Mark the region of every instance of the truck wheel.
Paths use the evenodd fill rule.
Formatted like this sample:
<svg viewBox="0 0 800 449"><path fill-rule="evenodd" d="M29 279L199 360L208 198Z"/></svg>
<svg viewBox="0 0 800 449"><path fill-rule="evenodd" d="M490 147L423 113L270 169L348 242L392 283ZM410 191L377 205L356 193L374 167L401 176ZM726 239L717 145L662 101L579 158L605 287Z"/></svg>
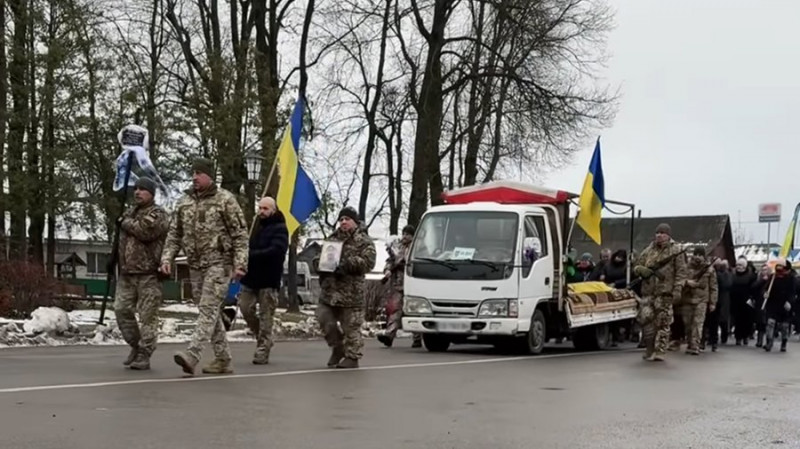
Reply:
<svg viewBox="0 0 800 449"><path fill-rule="evenodd" d="M430 352L446 352L448 349L451 343L449 339L441 335L431 334L423 334L422 338L425 348Z"/></svg>
<svg viewBox="0 0 800 449"><path fill-rule="evenodd" d="M587 326L577 329L573 337L574 348L581 351L590 351L606 349L609 345L611 336L608 323Z"/></svg>
<svg viewBox="0 0 800 449"><path fill-rule="evenodd" d="M542 311L537 309L534 313L531 322L529 331L524 339L523 352L534 355L540 354L543 350L546 339L546 322L545 317Z"/></svg>

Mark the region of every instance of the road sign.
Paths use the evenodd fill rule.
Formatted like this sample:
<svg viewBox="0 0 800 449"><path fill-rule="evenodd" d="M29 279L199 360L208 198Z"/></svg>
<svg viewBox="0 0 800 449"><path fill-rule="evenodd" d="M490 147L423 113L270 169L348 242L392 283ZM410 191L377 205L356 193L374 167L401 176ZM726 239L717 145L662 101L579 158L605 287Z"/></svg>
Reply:
<svg viewBox="0 0 800 449"><path fill-rule="evenodd" d="M759 222L764 223L780 222L781 218L781 203L764 203L759 205Z"/></svg>

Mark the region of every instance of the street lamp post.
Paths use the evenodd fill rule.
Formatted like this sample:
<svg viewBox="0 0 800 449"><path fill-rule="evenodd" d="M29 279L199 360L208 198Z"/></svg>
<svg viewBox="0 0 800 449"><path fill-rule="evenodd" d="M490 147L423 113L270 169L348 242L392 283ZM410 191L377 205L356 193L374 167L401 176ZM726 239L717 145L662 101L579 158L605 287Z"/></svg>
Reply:
<svg viewBox="0 0 800 449"><path fill-rule="evenodd" d="M259 180L261 173L261 169L264 158L256 152L252 151L245 156L245 164L247 172L247 176L248 180L251 184L257 184Z"/></svg>
<svg viewBox="0 0 800 449"><path fill-rule="evenodd" d="M246 170L248 185L246 190L248 202L257 202L259 198L256 198L257 192L257 186L260 179L262 164L264 159L261 155L254 151L250 151L245 155L244 160ZM253 221L255 214L255 208L252 204L247 210L246 219L249 221ZM251 226L251 233L252 231L252 224Z"/></svg>

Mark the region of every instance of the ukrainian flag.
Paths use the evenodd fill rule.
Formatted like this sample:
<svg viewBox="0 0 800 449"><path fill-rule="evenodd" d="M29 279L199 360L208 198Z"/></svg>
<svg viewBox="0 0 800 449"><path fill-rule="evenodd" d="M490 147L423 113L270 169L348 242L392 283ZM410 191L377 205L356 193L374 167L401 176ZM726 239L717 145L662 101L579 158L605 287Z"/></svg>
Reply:
<svg viewBox="0 0 800 449"><path fill-rule="evenodd" d="M304 103L302 97L297 100L277 155L279 170L279 186L276 201L278 209L282 211L285 217L290 238L300 225L306 221L321 204L318 194L313 183L300 164L298 154L303 121Z"/></svg>
<svg viewBox="0 0 800 449"><path fill-rule="evenodd" d="M800 214L800 204L799 202L795 209L793 218L790 224L778 257L784 258L788 257L790 253L794 247L794 241L797 222L798 218L798 214Z"/></svg>
<svg viewBox="0 0 800 449"><path fill-rule="evenodd" d="M600 142L598 138L579 200L580 209L576 219L577 224L582 228L589 237L599 245L601 244L601 231L600 227L602 210L605 204L604 187L604 180L601 161L601 157Z"/></svg>

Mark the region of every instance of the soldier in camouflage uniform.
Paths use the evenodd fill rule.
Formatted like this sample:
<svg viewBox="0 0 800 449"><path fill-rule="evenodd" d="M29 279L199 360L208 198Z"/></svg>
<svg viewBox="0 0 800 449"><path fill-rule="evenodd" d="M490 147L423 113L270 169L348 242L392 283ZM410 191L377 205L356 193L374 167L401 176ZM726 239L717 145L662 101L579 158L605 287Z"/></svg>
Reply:
<svg viewBox="0 0 800 449"><path fill-rule="evenodd" d="M338 219L339 226L329 240L343 242L340 261L333 273L320 272L319 276L321 290L320 303L317 310L319 322L332 353L327 365L331 368L358 368L363 346L361 327L364 319L365 285L365 275L373 269L376 261L376 252L374 244L365 231L359 228L359 215L353 208L347 207L340 212ZM320 266L318 257L313 263L316 267ZM341 323L341 331L337 323Z"/></svg>
<svg viewBox="0 0 800 449"><path fill-rule="evenodd" d="M134 191L135 205L120 217L119 264L120 275L116 289L114 308L120 330L131 351L124 364L135 370L150 370L150 358L156 347L158 331L158 312L162 298L161 286L158 277L159 260L169 224L167 213L154 202L156 185L150 178L142 177L137 180ZM138 324L135 314L138 310L140 320Z"/></svg>
<svg viewBox="0 0 800 449"><path fill-rule="evenodd" d="M186 351L175 353L174 359L186 374L193 375L197 364L201 358L204 345L211 341L215 357L211 364L203 368L203 373L214 374L232 373L231 357L221 313L231 278L239 280L245 275L248 263L248 241L247 228L242 211L234 194L215 185L213 164L210 160L201 158L193 163L193 187L179 200L170 227L161 261L163 272L169 275L172 263L181 248L186 256L190 271L193 301L198 305L199 314L191 341Z"/></svg>
<svg viewBox="0 0 800 449"><path fill-rule="evenodd" d="M666 224L660 224L656 229L655 240L641 254L638 258L634 268L634 273L642 278L641 290L643 299L652 304L653 318L643 330L646 349L645 359L651 361L663 361L669 343L670 333L670 325L673 319L672 299L680 297L686 274L686 263L679 246L671 237L671 228ZM669 261L664 265L657 269L664 261Z"/></svg>
<svg viewBox="0 0 800 449"><path fill-rule="evenodd" d="M713 312L716 307L718 292L716 273L712 265L706 263L705 250L701 247L696 247L689 262L687 272L687 278L684 283L682 295L681 314L686 334L687 348L686 353L692 355L699 355L699 349L707 310Z"/></svg>
<svg viewBox="0 0 800 449"><path fill-rule="evenodd" d="M384 268L384 282L391 281L391 287L392 289L390 301L394 301L394 310L391 316L387 317L387 326L384 334L377 336L378 340L386 346L391 347L397 332L401 327L401 321L403 314L404 275L406 266L406 262L414 236L415 230L414 226L408 225L403 230L398 253L391 255ZM412 348L421 348L421 335L414 332L413 337Z"/></svg>

